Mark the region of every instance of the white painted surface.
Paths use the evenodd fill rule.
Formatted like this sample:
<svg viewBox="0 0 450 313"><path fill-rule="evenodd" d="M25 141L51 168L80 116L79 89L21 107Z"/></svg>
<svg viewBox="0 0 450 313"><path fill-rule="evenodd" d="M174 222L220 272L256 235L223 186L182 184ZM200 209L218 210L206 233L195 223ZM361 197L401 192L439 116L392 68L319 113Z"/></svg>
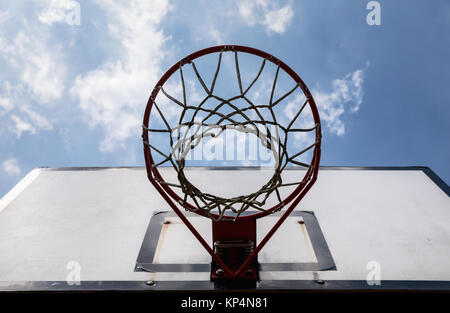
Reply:
<svg viewBox="0 0 450 313"><path fill-rule="evenodd" d="M151 278L160 279L209 279L209 273L134 273L134 265L151 216L154 211L171 210L148 181L143 167L90 170L61 170L43 169L33 172L34 179L19 183L12 196L0 201L3 206L0 216L0 281L65 280L69 271L66 267L69 260L81 263L81 280L138 280ZM318 276L324 279L367 279L367 262L376 261L381 264L381 279L386 280L450 280L450 198L420 170L400 171L378 170L350 170L324 170L319 173L319 179L296 210L314 211L337 267L337 271L319 271ZM297 244L295 252L287 243L297 230L287 223L260 254L261 260L277 262L288 259L297 260L308 258L308 249ZM196 169L189 172L201 183L203 175L213 175L227 184L225 188L235 189L233 182L236 172L231 170L207 171ZM313 272L264 272L261 279L313 279ZM188 248L189 241L186 236L179 254L180 260L190 261L189 250L206 260L206 254L198 251L200 246L195 242ZM241 186L251 186L260 171L240 171ZM302 173L295 170L285 171L286 180ZM272 217L261 223L260 232L265 228L273 221ZM173 258L172 254L160 257Z"/></svg>
<svg viewBox="0 0 450 313"><path fill-rule="evenodd" d="M170 264L210 264L211 257L194 236L178 217L169 217L164 220L171 223L162 227L153 263ZM258 259L260 263L312 263L317 261L305 226L298 224L299 217L293 216L288 218L258 255ZM212 236L212 230L211 221L203 217L187 217L190 221L201 234L206 241L210 243ZM268 217L258 220L257 228L258 230L258 243L277 221L279 217L268 216ZM296 249L291 249L292 245Z"/></svg>

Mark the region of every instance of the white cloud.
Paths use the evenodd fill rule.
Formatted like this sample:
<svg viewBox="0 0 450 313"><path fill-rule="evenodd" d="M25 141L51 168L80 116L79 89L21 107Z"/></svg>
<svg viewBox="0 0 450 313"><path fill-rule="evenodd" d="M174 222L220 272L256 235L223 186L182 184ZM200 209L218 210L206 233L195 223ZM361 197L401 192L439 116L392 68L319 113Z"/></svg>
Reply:
<svg viewBox="0 0 450 313"><path fill-rule="evenodd" d="M36 37L32 38L24 33L20 33L14 41L15 49L23 63L22 76L22 81L30 87L33 94L37 96L41 102L45 103L56 100L61 97L64 90L63 78L64 70L59 62L55 61L58 57L51 52L53 49L44 45L40 39Z"/></svg>
<svg viewBox="0 0 450 313"><path fill-rule="evenodd" d="M5 32L0 29L0 57L5 65L0 72L0 133L7 131L19 138L26 133L35 134L40 130L52 130L53 126L48 116L49 110L55 111L55 103L63 97L65 90L66 70L68 66L65 61L61 44L55 42L55 38L49 31L48 27L35 19L20 18L19 20L11 20L12 16L10 11L0 11L0 21L13 27L11 31ZM48 1L44 3L40 1L38 5L47 4L47 9L56 6L64 6L64 1ZM51 22L49 14L46 21Z"/></svg>
<svg viewBox="0 0 450 313"><path fill-rule="evenodd" d="M340 136L345 134L345 125L342 118L347 111L354 112L358 111L362 102L363 94L363 86L364 74L363 70L360 69L348 74L341 79L335 79L332 84L332 92L313 91L313 96L318 107L321 119L332 133Z"/></svg>
<svg viewBox="0 0 450 313"><path fill-rule="evenodd" d="M1 163L2 168L5 173L11 176L15 176L20 174L21 170L19 166L18 162L15 158L11 158L7 160L6 160Z"/></svg>
<svg viewBox="0 0 450 313"><path fill-rule="evenodd" d="M345 113L349 112L353 113L358 111L362 102L363 94L364 71L360 69L346 75L341 79L335 79L332 83L332 89L329 93L315 89L312 93L317 106L322 123L330 132L340 136L345 135L345 124L343 118ZM314 126L314 119L308 105L292 126L296 128L310 128ZM293 100L288 102L283 111L285 117L289 122L291 117L296 115L298 109L305 99L303 95L297 95ZM313 143L314 139L311 132L299 132L294 134L296 144L299 146L305 146Z"/></svg>
<svg viewBox="0 0 450 313"><path fill-rule="evenodd" d="M0 98L0 116L4 116L0 128L0 130L5 127L15 134L19 139L24 132L30 132L31 134L35 134L37 130L49 130L54 129L49 120L35 110L32 106L28 104L26 98L30 96L24 89L22 85L18 85L12 86L9 81L4 81L0 89L3 95Z"/></svg>
<svg viewBox="0 0 450 313"><path fill-rule="evenodd" d="M0 112L1 115L2 111L8 112L12 110L14 106L13 105L11 99L8 99L10 98L0 96L0 108L3 110L1 111Z"/></svg>
<svg viewBox="0 0 450 313"><path fill-rule="evenodd" d="M30 107L26 106L21 106L21 111L25 113L28 117L31 122L39 129L47 130L51 130L53 128L49 121L43 116L40 114L32 110Z"/></svg>
<svg viewBox="0 0 450 313"><path fill-rule="evenodd" d="M8 11L0 11L0 23L4 23L9 17L10 15Z"/></svg>
<svg viewBox="0 0 450 313"><path fill-rule="evenodd" d="M21 31L10 43L3 39L0 45L0 52L2 56L19 74L21 80L31 93L40 102L47 103L57 100L62 96L64 89L64 76L65 68L62 62L60 62L60 55L56 53L57 47L50 47L45 44L46 36L41 36L36 34L32 35L28 32Z"/></svg>
<svg viewBox="0 0 450 313"><path fill-rule="evenodd" d="M265 14L265 18L263 24L270 30L277 33L281 34L285 32L288 25L292 19L293 15L293 11L289 4L277 10L269 11Z"/></svg>
<svg viewBox="0 0 450 313"><path fill-rule="evenodd" d="M251 26L258 24L265 26L267 31L281 34L285 32L287 27L290 23L294 15L291 3L288 3L280 8L277 1L259 0L254 1L237 1L238 11L244 22Z"/></svg>
<svg viewBox="0 0 450 313"><path fill-rule="evenodd" d="M157 80L161 72L161 63L165 55L165 50L163 46L168 37L164 35L160 28L160 23L170 8L168 0L161 0L148 2L134 1L111 1L99 1L99 5L106 10L109 17L108 29L112 37L118 40L121 44L120 58L106 62L97 69L77 77L71 89L72 95L78 98L80 107L86 115L92 126L100 126L104 129L105 135L100 147L101 151L110 151L120 146L124 147L126 139L132 136L136 136L140 131L142 112L152 87Z"/></svg>
<svg viewBox="0 0 450 313"><path fill-rule="evenodd" d="M363 94L363 89L362 85L364 80L364 74L362 70L356 70L352 75L352 86L351 91L353 99L354 105L351 109L352 112L357 112L359 109L362 102Z"/></svg>
<svg viewBox="0 0 450 313"><path fill-rule="evenodd" d="M20 138L22 134L22 132L28 131L32 133L33 134L35 134L36 130L31 124L26 121L22 120L22 118L16 115L12 115L11 118L14 122L14 128L10 129L15 133L16 133L17 137Z"/></svg>
<svg viewBox="0 0 450 313"><path fill-rule="evenodd" d="M224 40L223 41L222 35L218 29L213 25L210 25L208 33L213 40L214 40L216 44L223 44Z"/></svg>
<svg viewBox="0 0 450 313"><path fill-rule="evenodd" d="M57 22L65 22L67 18L68 11L72 10L78 6L78 2L73 0L47 0L42 4L44 4L44 8L38 17L39 21L45 24L50 25Z"/></svg>

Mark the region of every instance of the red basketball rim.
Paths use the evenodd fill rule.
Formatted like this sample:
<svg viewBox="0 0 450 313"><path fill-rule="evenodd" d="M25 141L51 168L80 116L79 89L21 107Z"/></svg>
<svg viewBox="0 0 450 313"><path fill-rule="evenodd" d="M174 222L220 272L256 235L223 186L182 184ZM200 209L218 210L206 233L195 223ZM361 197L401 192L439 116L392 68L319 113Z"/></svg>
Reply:
<svg viewBox="0 0 450 313"><path fill-rule="evenodd" d="M242 52L255 55L264 58L278 66L288 74L301 88L305 96L310 99L309 102L314 121L317 126L315 130L316 141L310 166L303 179L293 191L283 201L268 209L251 214L239 216L239 219L253 219L260 218L280 209L287 205L300 194L304 195L303 191L308 191L317 178L320 161L321 131L319 114L314 100L309 90L303 81L290 67L280 60L263 51L249 47L236 45L221 45L203 49L193 53L174 64L159 80L153 90L149 98L144 114L143 125L148 128L149 121L152 108L161 86L163 86L170 76L177 71L179 67L202 56L223 51L233 51ZM182 199L169 185L164 183L164 180L154 162L151 151L148 145L144 144L144 152L147 174L150 181L166 200L168 200L167 195L188 210L203 216L207 216L205 212L196 208L195 206ZM143 140L148 142L148 132L144 128L142 136ZM224 215L223 219L232 219L232 217ZM212 217L217 218L218 214L212 213Z"/></svg>

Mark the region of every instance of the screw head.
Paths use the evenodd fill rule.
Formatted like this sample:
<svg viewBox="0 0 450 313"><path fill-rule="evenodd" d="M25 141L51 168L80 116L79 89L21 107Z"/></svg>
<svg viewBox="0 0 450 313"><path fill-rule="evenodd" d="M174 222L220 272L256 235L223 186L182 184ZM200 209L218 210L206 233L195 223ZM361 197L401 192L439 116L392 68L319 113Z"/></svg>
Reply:
<svg viewBox="0 0 450 313"><path fill-rule="evenodd" d="M319 279L315 282L318 284L323 284L326 282L323 280Z"/></svg>
<svg viewBox="0 0 450 313"><path fill-rule="evenodd" d="M153 280L149 280L145 283L149 286L151 286L155 285L155 282Z"/></svg>
<svg viewBox="0 0 450 313"><path fill-rule="evenodd" d="M217 276L222 276L224 273L223 269L219 269L221 268L217 269L215 273L216 273Z"/></svg>

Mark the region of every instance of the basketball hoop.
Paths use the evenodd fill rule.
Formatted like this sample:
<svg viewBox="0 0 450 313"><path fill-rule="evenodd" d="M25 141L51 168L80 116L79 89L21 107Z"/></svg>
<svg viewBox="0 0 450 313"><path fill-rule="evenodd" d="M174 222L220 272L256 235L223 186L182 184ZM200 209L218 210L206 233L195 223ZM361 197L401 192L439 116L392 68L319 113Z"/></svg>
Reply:
<svg viewBox="0 0 450 313"><path fill-rule="evenodd" d="M320 160L321 131L319 114L313 98L307 87L298 75L282 61L262 51L250 47L225 45L212 47L198 51L184 58L171 67L160 79L153 90L148 101L143 120L143 137L145 159L148 179L209 253L213 259L211 276L213 280L240 278L254 280L258 280L257 254L294 209L316 181ZM273 174L269 180L248 194L226 197L203 191L185 176L186 157L200 145L203 140L215 139L221 136L226 130L230 130L256 136L260 145L272 153L274 161L273 166ZM236 95L224 98L216 89L217 80L223 67L222 58L225 53L233 54L238 91ZM267 103L255 103L249 95L268 63L273 64L276 69ZM193 226L180 209L180 207L213 220L213 246L209 245ZM285 208L287 208L276 223L258 245L256 241L256 220L262 217ZM201 101L194 103L187 99L186 81L183 69L190 66L205 96ZM248 84L244 84L238 59L241 53L260 59L259 68ZM298 103L289 120L283 124L275 111L291 94L301 92L302 103ZM209 55L217 55L216 69L209 85L202 76L196 65L196 60ZM284 182L282 176L283 170L289 165L305 167L306 175L294 182ZM304 133L313 134L314 138L312 143L293 152L287 138ZM274 95L281 71L294 82L294 86L276 99ZM166 83L179 73L180 99L166 90ZM169 121L169 114L164 113L163 101L169 102L177 108L178 114L175 125ZM311 113L313 125L309 127L297 127L299 117L307 110ZM175 171L177 181L168 181L157 168L168 165ZM298 159L306 153L312 153L309 164ZM168 140L164 142L151 138L157 134L166 135ZM293 188L287 196L282 196L280 190L288 187ZM151 116L156 115L160 119L160 123L152 123ZM267 200L274 196L276 204L269 206ZM213 106L207 106L208 101L215 101ZM157 162L155 156L161 159Z"/></svg>

